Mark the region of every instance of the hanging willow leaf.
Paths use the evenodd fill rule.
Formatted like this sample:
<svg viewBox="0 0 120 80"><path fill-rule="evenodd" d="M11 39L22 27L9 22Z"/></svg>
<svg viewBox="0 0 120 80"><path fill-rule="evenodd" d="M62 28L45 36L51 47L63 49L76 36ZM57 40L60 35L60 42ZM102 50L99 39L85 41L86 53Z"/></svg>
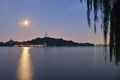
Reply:
<svg viewBox="0 0 120 80"><path fill-rule="evenodd" d="M109 41L110 45L110 62L113 59L112 56L114 52L115 59L116 60L114 60L117 65L118 65L118 63L120 60L120 0L86 0L87 2L87 17L89 27L91 24L91 18L90 18L92 10L93 7L94 15L94 30L96 33L96 27L97 29L96 23L99 17L100 18L101 18L102 21L101 26L102 31L103 29L104 39L104 43L107 44L107 39L108 31L110 31L110 43ZM98 16L98 12L100 11L101 17ZM82 0L81 1L82 3Z"/></svg>

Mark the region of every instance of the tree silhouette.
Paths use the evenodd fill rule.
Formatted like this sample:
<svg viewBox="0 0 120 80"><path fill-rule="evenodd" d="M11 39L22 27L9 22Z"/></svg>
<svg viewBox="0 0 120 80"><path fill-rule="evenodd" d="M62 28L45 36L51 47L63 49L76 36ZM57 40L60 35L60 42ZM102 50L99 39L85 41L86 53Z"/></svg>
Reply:
<svg viewBox="0 0 120 80"><path fill-rule="evenodd" d="M110 47L110 59L114 52L114 57L115 55L117 59L115 60L117 64L120 60L120 54L119 56L120 52L120 46L119 48L120 44L120 0L86 0L87 8L87 15L88 25L91 26L91 18L90 18L92 10L94 11L94 29L96 33L96 22L97 22L99 18L98 16L98 12L100 12L101 16L102 17L100 17L102 21L101 25L103 30L104 36L104 42L106 45L107 41L108 29L110 32L110 43L109 41ZM81 2L84 0L80 0Z"/></svg>

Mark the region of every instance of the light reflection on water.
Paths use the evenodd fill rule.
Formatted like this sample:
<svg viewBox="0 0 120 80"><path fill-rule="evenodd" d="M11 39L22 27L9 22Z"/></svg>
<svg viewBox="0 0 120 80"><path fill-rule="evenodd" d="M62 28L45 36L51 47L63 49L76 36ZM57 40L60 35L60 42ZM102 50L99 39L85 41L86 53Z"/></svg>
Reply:
<svg viewBox="0 0 120 80"><path fill-rule="evenodd" d="M22 49L22 53L21 53L18 65L18 71L17 69L18 73L17 71L18 75L17 73L18 79L19 80L33 80L32 77L33 73L32 72L32 65L29 51L30 49L30 47L23 47Z"/></svg>
<svg viewBox="0 0 120 80"><path fill-rule="evenodd" d="M109 48L106 48L107 53L106 54L103 47L43 47L37 48L35 47L31 48L23 47L25 48L17 47L0 47L0 80L120 80L120 65L119 63L116 67L116 63L113 63L119 60L119 53L114 53L109 54ZM112 57L111 63L108 59L110 58Z"/></svg>

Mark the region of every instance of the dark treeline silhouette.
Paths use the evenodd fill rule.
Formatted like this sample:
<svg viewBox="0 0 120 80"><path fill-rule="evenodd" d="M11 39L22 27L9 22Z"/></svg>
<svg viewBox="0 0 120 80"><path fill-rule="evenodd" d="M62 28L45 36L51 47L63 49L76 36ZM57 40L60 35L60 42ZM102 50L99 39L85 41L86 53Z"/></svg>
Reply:
<svg viewBox="0 0 120 80"><path fill-rule="evenodd" d="M110 31L110 37L109 35L110 39L109 37L110 41L109 39L110 51L110 61L112 61L113 60L112 56L115 56L115 63L118 64L120 60L120 50L119 52L120 48L120 0L85 0L86 1L87 7L87 17L89 26L91 26L91 16L90 18L92 10L94 11L94 29L96 33L96 23L98 20L99 19L98 12L100 12L101 16L102 17L100 17L102 21L101 26L103 30L104 36L104 42L106 45L107 41L107 36L109 32L107 31ZM80 0L81 2L84 1L84 0ZM108 30L109 29L111 30Z"/></svg>
<svg viewBox="0 0 120 80"><path fill-rule="evenodd" d="M70 40L65 40L61 38L59 39L47 37L48 38L38 38L27 41L19 42L11 40L5 43L1 42L0 41L0 46L12 46L10 47L14 46L19 45L17 46L22 45L26 46L33 45L39 45L42 44L40 45L51 46L55 46L59 47L57 46L62 47L62 46L66 47L64 46L69 47L83 46L94 46L94 44L88 43L80 43L74 42Z"/></svg>

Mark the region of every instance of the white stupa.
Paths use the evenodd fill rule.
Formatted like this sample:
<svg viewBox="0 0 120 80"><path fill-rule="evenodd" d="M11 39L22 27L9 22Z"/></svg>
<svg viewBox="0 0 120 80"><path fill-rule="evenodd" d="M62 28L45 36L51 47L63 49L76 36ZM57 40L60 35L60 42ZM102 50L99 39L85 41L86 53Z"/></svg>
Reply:
<svg viewBox="0 0 120 80"><path fill-rule="evenodd" d="M44 38L48 38L48 33L46 32L45 31Z"/></svg>

